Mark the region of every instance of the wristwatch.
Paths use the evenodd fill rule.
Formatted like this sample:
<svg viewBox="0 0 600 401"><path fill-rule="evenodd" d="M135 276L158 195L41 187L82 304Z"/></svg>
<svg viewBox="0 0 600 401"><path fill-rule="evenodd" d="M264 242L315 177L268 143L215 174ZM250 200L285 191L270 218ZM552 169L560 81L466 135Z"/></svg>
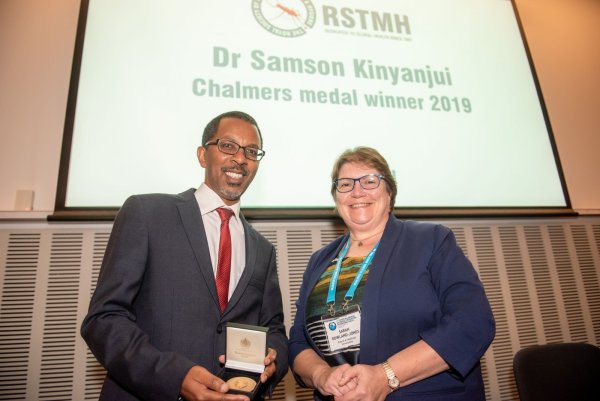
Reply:
<svg viewBox="0 0 600 401"><path fill-rule="evenodd" d="M387 360L382 363L382 366L388 379L388 385L390 389L390 392L394 391L398 389L400 385L399 379L395 376L395 374L393 370L390 366Z"/></svg>

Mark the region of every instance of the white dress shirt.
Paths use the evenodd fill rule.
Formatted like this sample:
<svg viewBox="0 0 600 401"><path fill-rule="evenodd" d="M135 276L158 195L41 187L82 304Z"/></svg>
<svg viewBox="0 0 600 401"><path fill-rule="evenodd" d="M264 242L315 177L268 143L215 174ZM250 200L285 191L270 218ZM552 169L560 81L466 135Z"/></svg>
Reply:
<svg viewBox="0 0 600 401"><path fill-rule="evenodd" d="M200 208L202 219L206 234L213 270L213 272L216 278L218 253L220 238L220 230L221 220L216 209L222 207L231 209L234 213L229 222L232 247L232 255L228 299L230 299L244 270L245 264L245 245L244 228L239 216L240 210L240 202L230 206L225 205L222 199L210 188L203 182L194 194Z"/></svg>

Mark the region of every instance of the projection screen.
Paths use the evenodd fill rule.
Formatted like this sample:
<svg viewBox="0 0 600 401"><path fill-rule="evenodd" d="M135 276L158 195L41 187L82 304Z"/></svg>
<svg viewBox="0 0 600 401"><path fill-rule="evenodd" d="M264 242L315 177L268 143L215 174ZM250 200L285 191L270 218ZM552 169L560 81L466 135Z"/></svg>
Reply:
<svg viewBox="0 0 600 401"><path fill-rule="evenodd" d="M546 112L511 0L391 0L387 1L329 0L249 0L212 2L193 0L83 0L71 84L56 210L101 209L118 208L129 194L153 192L177 193L200 184L204 174L195 157L204 126L212 117L229 110L244 110L256 118L263 134L265 154L254 182L242 199L243 208L266 210L328 210L332 208L330 171L335 158L347 148L363 145L377 148L389 162L399 186L396 208L569 208L569 203Z"/></svg>

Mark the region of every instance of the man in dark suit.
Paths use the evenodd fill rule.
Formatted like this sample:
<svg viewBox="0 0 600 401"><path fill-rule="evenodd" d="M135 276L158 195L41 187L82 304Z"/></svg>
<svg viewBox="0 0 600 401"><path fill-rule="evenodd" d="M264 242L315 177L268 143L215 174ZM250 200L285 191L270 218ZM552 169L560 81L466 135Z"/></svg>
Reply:
<svg viewBox="0 0 600 401"><path fill-rule="evenodd" d="M281 295L277 276L275 251L273 245L251 227L240 213L240 198L254 178L263 155L261 134L256 122L251 116L241 112L227 112L213 119L206 127L197 153L200 164L205 170L205 182L196 190L192 189L177 195L156 194L131 196L124 204L116 218L88 313L82 324L81 333L93 353L108 372L99 400L176 400L180 397L186 400L249 400L243 395L227 394L230 386L217 376L222 364L225 347L225 323L232 322L268 327L267 339L268 353L264 360L265 368L260 377L264 390L270 390L287 372L287 340L284 327ZM222 213L223 208L233 212L228 224L230 240L230 273L222 291L218 276L220 252Z"/></svg>

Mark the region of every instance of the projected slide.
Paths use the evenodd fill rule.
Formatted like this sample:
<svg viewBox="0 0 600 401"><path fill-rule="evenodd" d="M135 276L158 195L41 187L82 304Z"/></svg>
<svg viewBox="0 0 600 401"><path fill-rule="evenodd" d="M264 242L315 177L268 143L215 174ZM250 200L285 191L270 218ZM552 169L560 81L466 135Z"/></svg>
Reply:
<svg viewBox="0 0 600 401"><path fill-rule="evenodd" d="M204 174L195 157L205 124L216 115L229 110L243 110L255 116L263 133L265 154L254 183L242 199L243 208L332 208L330 173L335 158L347 148L364 145L378 149L390 163L399 186L396 207L564 207L566 202L543 110L510 0L420 0L358 1L280 0L201 1L193 0L89 0L73 125L71 150L64 207L119 207L130 194L154 192L176 193L201 184Z"/></svg>

